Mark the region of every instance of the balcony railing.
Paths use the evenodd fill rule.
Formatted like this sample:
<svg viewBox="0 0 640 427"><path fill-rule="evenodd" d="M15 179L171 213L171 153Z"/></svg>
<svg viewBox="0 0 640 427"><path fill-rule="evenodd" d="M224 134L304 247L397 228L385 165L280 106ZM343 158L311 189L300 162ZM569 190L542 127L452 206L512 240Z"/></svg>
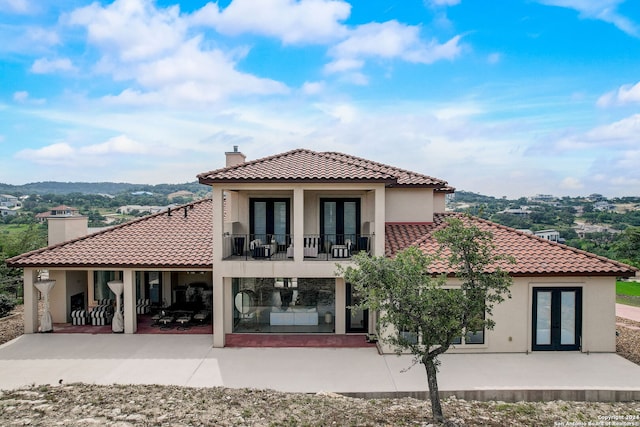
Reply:
<svg viewBox="0 0 640 427"><path fill-rule="evenodd" d="M254 260L258 261L273 260L281 261L286 260L292 261L294 256L293 235L285 234L224 234L223 239L223 260ZM374 242L374 235L356 234L316 234L314 235L304 235L303 242L303 255L305 261L337 261L349 259L356 253L364 251L371 255Z"/></svg>

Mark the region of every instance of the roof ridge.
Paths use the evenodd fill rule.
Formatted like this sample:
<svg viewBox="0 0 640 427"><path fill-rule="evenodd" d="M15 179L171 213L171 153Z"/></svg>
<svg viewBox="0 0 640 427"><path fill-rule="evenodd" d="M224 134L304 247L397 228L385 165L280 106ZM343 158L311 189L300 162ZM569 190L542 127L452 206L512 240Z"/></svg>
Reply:
<svg viewBox="0 0 640 427"><path fill-rule="evenodd" d="M343 159L331 156L330 154L334 153L346 157L350 157L356 159L362 160L364 163L369 162L365 159L363 159L343 153L333 152L315 152L315 154L319 155L333 161L335 161L343 164L362 169L369 170L378 174L382 174L387 177L394 178L397 182L397 177L393 176L388 173L384 171L374 169L365 165L355 164Z"/></svg>
<svg viewBox="0 0 640 427"><path fill-rule="evenodd" d="M159 216L167 214L171 208L145 216L95 232L66 241L33 250L29 252L15 256L6 260L7 265L21 259L32 255L39 254L81 241L108 233L124 228L128 227L141 222L148 221ZM174 210L178 210L189 206L211 201L211 198L202 198L202 199L183 204L172 209Z"/></svg>
<svg viewBox="0 0 640 427"><path fill-rule="evenodd" d="M274 159L280 158L299 152L306 152L316 154L318 154L312 150L301 148L297 148L284 152L240 163L232 166L228 166L205 172L198 174L196 178L203 178L206 176L225 171L229 171L243 167L255 164L263 163L266 161L270 161Z"/></svg>
<svg viewBox="0 0 640 427"><path fill-rule="evenodd" d="M338 152L326 151L328 152L322 152L319 154L334 155L338 155L352 158L353 159L367 163L386 168L411 175L416 175L436 181L440 182L444 185L448 185L448 182L442 179L438 178L428 175L394 166L379 162L367 159L349 154Z"/></svg>

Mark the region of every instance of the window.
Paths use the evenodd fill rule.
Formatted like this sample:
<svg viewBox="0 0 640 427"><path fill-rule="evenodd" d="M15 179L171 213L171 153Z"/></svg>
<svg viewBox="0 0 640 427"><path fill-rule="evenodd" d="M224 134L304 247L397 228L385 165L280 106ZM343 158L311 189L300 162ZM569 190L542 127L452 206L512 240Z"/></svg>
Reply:
<svg viewBox="0 0 640 427"><path fill-rule="evenodd" d="M266 243L275 238L279 245L286 245L289 233L290 235L290 220L289 216L290 208L290 199L250 199L250 232L253 239L259 239Z"/></svg>
<svg viewBox="0 0 640 427"><path fill-rule="evenodd" d="M484 344L484 328L479 330L465 330L461 336L454 337L451 341L451 344L456 345L471 345ZM410 331L403 327L399 332L403 338L411 342L410 337L419 335L416 332ZM478 310L477 316L474 318L477 320L484 320L485 318L484 303L480 304L477 304ZM447 289L448 292L454 292L459 294L463 291L460 289L453 288L451 289ZM484 301L483 297L480 301Z"/></svg>

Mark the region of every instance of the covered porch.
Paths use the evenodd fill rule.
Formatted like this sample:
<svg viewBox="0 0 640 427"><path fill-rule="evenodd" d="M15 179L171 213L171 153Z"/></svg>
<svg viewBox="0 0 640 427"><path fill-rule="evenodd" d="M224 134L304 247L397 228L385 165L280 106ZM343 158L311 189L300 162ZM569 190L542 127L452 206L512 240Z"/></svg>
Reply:
<svg viewBox="0 0 640 427"><path fill-rule="evenodd" d="M103 270L41 270L25 268L24 277L25 307L25 333L58 331L68 333L83 333L122 332L127 334L140 333L212 333L213 305L213 287L211 270L143 270L125 269ZM43 310L48 311L53 328L44 322L43 312L38 313L38 302L42 296L44 303ZM36 287L45 280L53 285L47 295L42 294ZM115 282L117 291L111 290Z"/></svg>

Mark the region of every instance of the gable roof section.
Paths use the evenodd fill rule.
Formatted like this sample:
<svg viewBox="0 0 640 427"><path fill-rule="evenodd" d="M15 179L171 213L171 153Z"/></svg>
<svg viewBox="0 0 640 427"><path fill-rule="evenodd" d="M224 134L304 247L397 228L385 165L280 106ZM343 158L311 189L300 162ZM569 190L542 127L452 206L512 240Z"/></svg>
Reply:
<svg viewBox="0 0 640 427"><path fill-rule="evenodd" d="M492 233L495 246L495 253L513 256L517 264L501 263L500 267L514 276L632 276L639 270L628 265L531 235L520 232L514 229L472 216L469 220L481 229ZM446 218L457 216L461 218L466 217L459 214L447 213L449 214L435 214L433 223L406 224L398 223L387 223L385 232L386 256L394 256L400 251L410 246L417 246L429 254L435 254L439 247L432 233L447 226ZM432 272L436 274L454 274L444 261L435 261L432 265ZM442 256L448 255L446 250Z"/></svg>
<svg viewBox="0 0 640 427"><path fill-rule="evenodd" d="M408 186L431 187L452 192L453 188L447 186L446 181L345 154L333 152L317 152L305 149L297 149L291 151L225 168L199 174L199 181L203 184L211 184L229 182L375 182L382 182L389 186Z"/></svg>
<svg viewBox="0 0 640 427"><path fill-rule="evenodd" d="M7 264L12 267L30 267L53 268L69 267L82 268L108 268L112 267L127 268L131 267L144 268L211 268L213 260L212 249L212 202L209 198L170 210L151 215L93 234L87 235L74 240L27 253L7 260Z"/></svg>

